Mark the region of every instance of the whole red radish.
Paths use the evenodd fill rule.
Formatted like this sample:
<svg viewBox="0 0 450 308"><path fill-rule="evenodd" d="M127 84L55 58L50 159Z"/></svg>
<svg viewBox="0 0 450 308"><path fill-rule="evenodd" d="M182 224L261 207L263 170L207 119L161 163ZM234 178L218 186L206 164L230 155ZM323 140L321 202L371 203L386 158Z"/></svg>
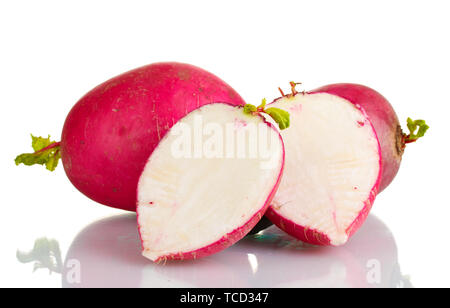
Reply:
<svg viewBox="0 0 450 308"><path fill-rule="evenodd" d="M97 86L80 99L69 113L65 121L60 143L49 139L33 137L33 148L36 153L19 155L16 159L16 164L45 164L49 170L54 170L61 156L66 175L77 189L93 200L108 206L131 211L136 211L136 192L138 181L147 160L159 142L176 122L191 111L211 102L225 102L237 106L245 104L241 97L227 84L214 75L200 68L187 64L172 62L152 64L124 73Z"/></svg>
<svg viewBox="0 0 450 308"><path fill-rule="evenodd" d="M428 127L423 120L412 121L408 119L409 136L403 133L396 115L390 103L380 94L374 90L365 86L354 84L336 84L325 86L310 92L296 92L295 83L291 83L292 93L283 96L268 105L289 111L291 116L291 128L281 133L286 146L286 163L285 172L277 194L266 215L271 221L288 233L303 241L318 245L343 245L366 219L377 194L389 185L397 173L406 144L415 141L424 134Z"/></svg>

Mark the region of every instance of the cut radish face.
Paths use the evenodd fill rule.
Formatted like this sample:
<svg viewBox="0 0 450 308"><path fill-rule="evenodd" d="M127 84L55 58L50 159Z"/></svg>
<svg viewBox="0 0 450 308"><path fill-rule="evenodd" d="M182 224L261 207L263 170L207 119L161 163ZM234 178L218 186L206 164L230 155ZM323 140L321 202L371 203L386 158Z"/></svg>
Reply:
<svg viewBox="0 0 450 308"><path fill-rule="evenodd" d="M365 219L375 198L380 181L381 163L381 154L376 132L364 111L346 99L326 93L309 94L305 93L299 93L280 98L270 105L288 111L291 117L291 127L281 132L286 149L285 171L278 191L267 213L268 218L283 230L306 242L319 245L343 245Z"/></svg>
<svg viewBox="0 0 450 308"><path fill-rule="evenodd" d="M143 248L143 255L156 262L163 260L199 258L220 251L245 236L264 214L280 182L284 163L284 146L278 131L261 116L244 114L243 109L220 103L214 103L195 110L176 123L161 141L150 157L139 180L138 189L138 222Z"/></svg>

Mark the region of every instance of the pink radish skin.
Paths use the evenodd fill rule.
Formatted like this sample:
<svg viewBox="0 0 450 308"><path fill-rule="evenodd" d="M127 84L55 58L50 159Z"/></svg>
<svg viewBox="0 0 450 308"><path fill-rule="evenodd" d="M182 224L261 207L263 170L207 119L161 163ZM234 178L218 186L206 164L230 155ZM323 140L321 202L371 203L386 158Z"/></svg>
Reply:
<svg viewBox="0 0 450 308"><path fill-rule="evenodd" d="M361 125L371 125L374 135L377 139L379 156L379 169L378 176L372 188L368 194L367 200L363 202L363 206L351 224L344 230L349 238L357 231L367 218L377 194L383 190L390 184L397 173L401 162L401 158L405 147L405 135L402 131L396 114L389 102L380 94L374 90L365 86L354 84L342 83L329 85L304 93L297 93L293 84L292 94L284 95L269 105L275 104L276 107L281 107L283 103L276 104L281 98L292 98L298 95L328 94L339 97L349 102L362 112L366 120L362 121ZM281 215L272 204L266 213L267 217L280 228L296 238L308 243L316 245L325 246L334 245L328 235L314 228L296 223L289 217ZM287 155L289 155L289 146L287 149ZM286 147L288 142L285 140Z"/></svg>
<svg viewBox="0 0 450 308"><path fill-rule="evenodd" d="M202 116L205 123L217 123L221 125L231 123L242 123L243 125L235 126L236 131L246 130L252 124L260 124L276 140L275 149L276 166L265 170L251 162L254 158L239 159L222 157L217 160L197 159L191 157L180 159L172 156L170 151L176 138L170 132L161 141L148 161L139 181L137 198L138 202L137 213L138 228L142 244L143 255L157 263L172 260L181 260L196 259L216 253L232 245L246 235L258 222L267 210L280 184L284 168L285 153L282 138L277 129L262 116L258 114L251 116L244 114L243 109L222 103L204 106L192 112L178 122L177 126L186 125L190 127L196 117ZM203 178L195 185L189 186L192 182L190 175L194 178ZM171 170L163 178L160 170ZM211 212L205 221L204 214ZM205 186L208 191L205 196Z"/></svg>
<svg viewBox="0 0 450 308"><path fill-rule="evenodd" d="M139 177L148 158L161 139L174 124L192 110L212 102L227 102L236 106L245 104L241 97L227 84L209 72L191 65L171 62L148 65L128 72L111 79L96 87L79 100L67 116L62 133L61 148L62 160L66 174L75 187L84 194L95 201L108 206L130 211L136 211L136 190Z"/></svg>

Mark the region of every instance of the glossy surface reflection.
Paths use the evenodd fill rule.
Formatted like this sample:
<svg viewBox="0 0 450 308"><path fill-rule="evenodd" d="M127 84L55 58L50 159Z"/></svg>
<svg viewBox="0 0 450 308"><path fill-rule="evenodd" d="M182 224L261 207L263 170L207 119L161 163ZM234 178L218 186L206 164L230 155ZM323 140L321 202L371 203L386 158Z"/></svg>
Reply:
<svg viewBox="0 0 450 308"><path fill-rule="evenodd" d="M136 216L129 214L104 219L87 226L74 240L67 254L62 279L63 287L410 287L409 282L401 274L397 259L397 250L394 238L389 230L379 219L371 215L357 234L344 247L317 247L307 246L280 231L274 226L257 235L248 236L233 246L215 255L197 260L155 264L141 256L141 248L136 226ZM74 263L79 267L79 279L70 279Z"/></svg>

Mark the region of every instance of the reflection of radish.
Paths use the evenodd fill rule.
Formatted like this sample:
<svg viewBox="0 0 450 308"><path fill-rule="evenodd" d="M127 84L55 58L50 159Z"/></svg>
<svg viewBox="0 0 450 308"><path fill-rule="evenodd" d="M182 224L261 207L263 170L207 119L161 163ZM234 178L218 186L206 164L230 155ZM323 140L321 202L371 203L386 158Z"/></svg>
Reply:
<svg viewBox="0 0 450 308"><path fill-rule="evenodd" d="M246 286L245 282L240 280L242 275L248 271L244 264L235 264L231 267L230 260L235 260L227 255L229 251L206 258L182 262L167 262L165 266L149 263L147 259L142 258L140 241L136 226L136 214L124 214L102 219L91 224L82 230L73 241L66 255L64 270L62 277L62 287L67 288L99 288L111 287L115 288L158 287L215 287ZM79 262L78 283L74 280L74 268L68 265L75 260ZM241 270L238 274L233 273L237 266Z"/></svg>
<svg viewBox="0 0 450 308"><path fill-rule="evenodd" d="M339 247L315 247L298 241L274 227L270 228L255 236L249 236L241 241L227 252L228 259L236 259L230 264L245 263L245 258L235 251L248 251L256 256L258 270L251 279L250 286L255 287L385 287L408 286L407 280L401 274L397 258L397 250L395 239L389 229L376 216L370 215L360 230L346 245ZM375 282L372 278L371 273L375 273ZM371 265L375 261L380 267ZM270 285L267 285L268 277L270 277ZM276 273L272 270L276 267ZM240 257L240 262L236 260Z"/></svg>
<svg viewBox="0 0 450 308"><path fill-rule="evenodd" d="M138 287L142 278L141 273L143 268L148 264L147 260L142 257L139 251L139 239L136 228L136 215L129 213L105 218L90 224L78 233L67 251L63 269L62 284L63 288L74 288L78 287L87 288L97 288ZM79 268L69 265L72 263L79 263Z"/></svg>
<svg viewBox="0 0 450 308"><path fill-rule="evenodd" d="M72 108L65 121L61 142L53 142L45 138L33 138L34 153L17 156L16 164L45 164L49 170L54 170L60 156L67 175L74 186L91 199L109 206L132 211L136 210L136 191L138 180L146 161L159 141L178 120L194 109L213 102L226 102L233 105L245 105L244 101L232 88L214 75L194 66L178 63L157 63L133 70L109 80L90 91Z"/></svg>
<svg viewBox="0 0 450 308"><path fill-rule="evenodd" d="M160 142L146 164L138 184L138 223L143 245L143 255L156 262L173 259L194 259L214 253L226 248L246 235L264 214L279 184L284 164L284 148L280 135L274 127L257 114L251 115L245 113L257 112L243 108L237 108L221 102L204 106L192 112L177 122ZM235 153L229 148L217 152L213 155L206 153L206 143L222 136L218 132L231 132L214 145L229 144L231 140L236 140ZM191 139L200 122L205 131L210 127L215 134L204 141L197 140L204 144L203 150L196 147L196 142ZM183 135L187 140L188 151L181 156L175 151L184 140ZM242 145L249 148L240 154L236 150ZM267 109L267 113L272 113L276 109ZM252 157L252 145L254 150Z"/></svg>
<svg viewBox="0 0 450 308"><path fill-rule="evenodd" d="M323 87L307 93L300 93L295 90L295 84L291 82L292 94L284 95L268 106L288 110L291 115L291 128L281 133L286 147L286 169L280 188L267 214L268 218L282 229L303 241L319 245L342 245L358 229L367 217L377 193L387 187L397 173L406 143L415 141L424 134L428 127L422 120L416 121L408 120L409 136L403 133L395 113L388 101L376 91L364 86L353 84L336 84Z"/></svg>
<svg viewBox="0 0 450 308"><path fill-rule="evenodd" d="M62 280L63 287L223 287L237 287L241 288L258 287L266 288L275 287L385 287L408 286L408 282L402 277L397 258L397 249L395 240L390 231L377 217L370 215L360 230L346 245L339 247L312 247L305 245L274 227L257 236L247 237L221 253L195 261L177 262L168 262L163 266L151 264L140 256L140 245L136 227L136 217L130 213L100 220L89 225L76 236L67 252ZM379 281L374 282L367 279L373 269L369 266L371 260L378 260L380 265ZM74 260L79 262L79 284L74 283L73 276L74 268L68 265Z"/></svg>

